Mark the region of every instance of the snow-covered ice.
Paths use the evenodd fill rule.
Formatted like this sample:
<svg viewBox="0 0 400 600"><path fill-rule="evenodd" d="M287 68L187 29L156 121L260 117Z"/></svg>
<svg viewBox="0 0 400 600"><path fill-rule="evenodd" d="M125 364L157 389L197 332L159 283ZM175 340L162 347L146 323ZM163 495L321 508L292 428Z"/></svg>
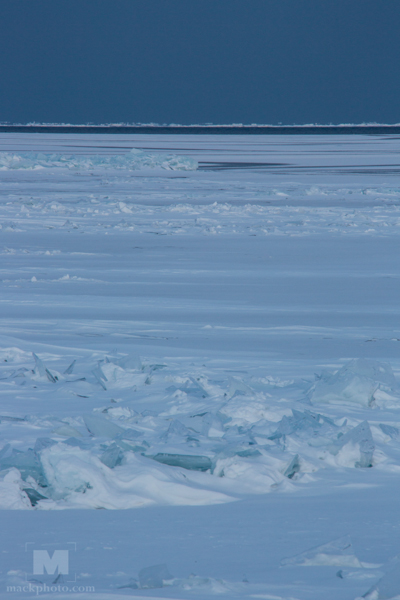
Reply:
<svg viewBox="0 0 400 600"><path fill-rule="evenodd" d="M349 599L364 596L380 600L400 595L398 502L400 463L399 261L400 209L399 145L396 136L276 136L0 134L0 505L2 521L0 584L4 597L20 598L37 594L49 598L75 597L209 598L219 594L231 598ZM35 549L70 552L70 573L33 573L32 554Z"/></svg>

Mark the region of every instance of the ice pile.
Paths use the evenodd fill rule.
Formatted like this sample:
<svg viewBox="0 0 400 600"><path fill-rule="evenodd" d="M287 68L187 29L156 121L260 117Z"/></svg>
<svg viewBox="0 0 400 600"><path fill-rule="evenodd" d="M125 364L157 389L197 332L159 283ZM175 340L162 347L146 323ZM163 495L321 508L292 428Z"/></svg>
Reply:
<svg viewBox="0 0 400 600"><path fill-rule="evenodd" d="M122 509L154 504L198 505L228 502L244 496L293 489L299 483L305 483L321 469L365 469L397 463L400 440L400 429L395 419L379 422L381 394L386 394L385 403L398 410L397 383L389 365L364 360L352 361L334 373L322 374L306 395L301 381L275 379L268 376L243 378L223 375L210 369L191 367L184 371L181 364L160 363L125 355L84 355L73 360L55 355L35 354L8 347L0 352L0 390L5 398L10 397L11 414L0 415L0 507L28 509L91 508ZM32 416L15 414L15 392L26 403L42 403L44 413ZM312 408L320 401L325 407L324 414ZM353 406L363 412L354 419ZM54 414L55 407L68 412Z"/></svg>
<svg viewBox="0 0 400 600"><path fill-rule="evenodd" d="M130 170L153 169L179 170L192 171L198 168L197 162L189 157L145 152L138 149L133 149L126 154L114 155L83 155L48 153L38 153L30 152L18 153L0 152L0 170L11 170L20 169L35 170L47 168L59 168L76 169L85 171L97 169L125 169Z"/></svg>
<svg viewBox="0 0 400 600"><path fill-rule="evenodd" d="M141 569L136 577L132 577L126 584L118 586L118 589L140 589L144 590L149 589L156 589L168 587L176 588L180 588L184 590L197 590L214 594L218 594L230 592L237 592L242 586L237 583L229 583L226 581L206 577L202 577L192 574L188 577L183 579L174 578L169 571L166 564L158 564Z"/></svg>
<svg viewBox="0 0 400 600"><path fill-rule="evenodd" d="M390 365L366 359L351 360L350 362L334 373L323 373L309 391L311 403L355 403L365 406L377 406L386 405L391 402L400 405L400 397L398 393L398 386Z"/></svg>

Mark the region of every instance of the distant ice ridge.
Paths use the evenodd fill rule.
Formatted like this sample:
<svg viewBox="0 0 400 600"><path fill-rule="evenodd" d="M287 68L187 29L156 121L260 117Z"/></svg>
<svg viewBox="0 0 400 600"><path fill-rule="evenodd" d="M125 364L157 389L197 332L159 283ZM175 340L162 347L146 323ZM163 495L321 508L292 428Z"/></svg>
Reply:
<svg viewBox="0 0 400 600"><path fill-rule="evenodd" d="M137 149L133 149L129 152L121 155L92 155L88 156L69 154L24 152L20 153L0 152L0 170L16 170L20 169L33 170L48 168L63 168L84 170L103 169L122 169L131 170L156 169L192 171L198 169L198 163L189 157L166 154L150 153Z"/></svg>

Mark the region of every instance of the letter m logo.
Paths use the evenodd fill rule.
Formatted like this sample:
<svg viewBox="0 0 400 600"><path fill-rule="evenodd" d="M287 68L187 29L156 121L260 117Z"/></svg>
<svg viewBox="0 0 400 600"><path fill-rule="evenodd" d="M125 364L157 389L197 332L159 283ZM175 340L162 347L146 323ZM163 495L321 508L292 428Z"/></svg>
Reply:
<svg viewBox="0 0 400 600"><path fill-rule="evenodd" d="M58 567L58 574L69 574L69 550L55 550L51 558L49 554L46 550L33 550L33 574L38 575L43 575L45 572L50 575L54 575Z"/></svg>

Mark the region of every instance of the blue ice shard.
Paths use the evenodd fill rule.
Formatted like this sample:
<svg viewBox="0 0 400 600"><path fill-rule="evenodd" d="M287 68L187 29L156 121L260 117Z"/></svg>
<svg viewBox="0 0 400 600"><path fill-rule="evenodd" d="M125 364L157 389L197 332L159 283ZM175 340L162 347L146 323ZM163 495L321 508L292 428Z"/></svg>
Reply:
<svg viewBox="0 0 400 600"><path fill-rule="evenodd" d="M174 419L170 424L168 430L162 435L160 439L165 442L170 441L185 441L193 435L194 431L188 428L177 419Z"/></svg>
<svg viewBox="0 0 400 600"><path fill-rule="evenodd" d="M166 465L180 467L188 470L205 471L210 470L212 465L210 457L198 455L188 455L161 453L159 453L153 456L145 455L149 458Z"/></svg>
<svg viewBox="0 0 400 600"><path fill-rule="evenodd" d="M379 426L381 428L382 432L389 436L393 439L397 439L399 436L400 432L398 428L396 427L381 423Z"/></svg>
<svg viewBox="0 0 400 600"><path fill-rule="evenodd" d="M0 459L0 470L3 470L14 467L20 471L22 479L25 480L30 476L40 485L44 487L48 485L41 463L37 454L32 449L28 449L26 452L22 452L15 449L11 450L11 448L3 448L4 453L1 454Z"/></svg>
<svg viewBox="0 0 400 600"><path fill-rule="evenodd" d="M73 361L64 372L65 375L69 375L72 374L74 367L76 363L76 360L73 360Z"/></svg>
<svg viewBox="0 0 400 600"><path fill-rule="evenodd" d="M100 365L97 365L97 367L91 371L97 381L101 386L104 390L107 390L105 383L108 380L102 370Z"/></svg>
<svg viewBox="0 0 400 600"><path fill-rule="evenodd" d="M88 415L84 417L84 421L87 428L91 434L97 437L113 438L124 433L124 429L116 424L110 421L101 415L94 414L92 415Z"/></svg>
<svg viewBox="0 0 400 600"><path fill-rule="evenodd" d="M123 458L123 454L118 446L113 443L100 457L101 462L111 469L120 464Z"/></svg>
<svg viewBox="0 0 400 600"><path fill-rule="evenodd" d="M159 564L142 569L138 574L140 586L143 589L150 589L161 588L164 586L164 582L173 579L173 576L169 572L166 564Z"/></svg>
<svg viewBox="0 0 400 600"><path fill-rule="evenodd" d="M360 452L360 460L354 466L363 468L372 467L373 454L375 447L370 427L367 421L364 421L348 432L337 439L330 448L331 454L336 455L342 447L343 448L347 443L352 443L359 446Z"/></svg>
<svg viewBox="0 0 400 600"><path fill-rule="evenodd" d="M32 353L33 356L35 360L35 372L36 372L42 377L47 377L47 378L50 382L55 383L57 382L57 377L53 375L38 356L34 353Z"/></svg>
<svg viewBox="0 0 400 600"><path fill-rule="evenodd" d="M32 488L24 488L24 490L23 490L27 495L31 503L32 507L35 507L40 500L48 499L47 498L47 497L43 495L36 490Z"/></svg>
<svg viewBox="0 0 400 600"><path fill-rule="evenodd" d="M283 474L290 479L292 479L296 473L300 471L300 467L299 456L300 455L296 454L291 461L286 469Z"/></svg>

